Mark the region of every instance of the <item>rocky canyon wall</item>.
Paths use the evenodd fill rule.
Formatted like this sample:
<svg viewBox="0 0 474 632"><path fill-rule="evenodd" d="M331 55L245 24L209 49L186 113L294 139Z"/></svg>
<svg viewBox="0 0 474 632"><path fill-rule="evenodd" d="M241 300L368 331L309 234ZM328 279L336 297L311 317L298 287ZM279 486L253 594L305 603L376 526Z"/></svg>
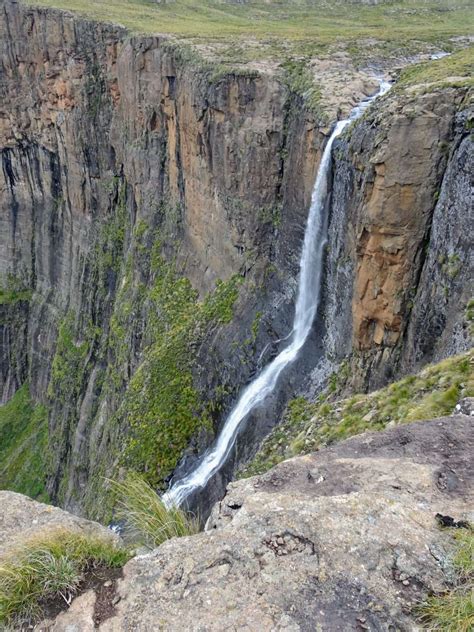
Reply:
<svg viewBox="0 0 474 632"><path fill-rule="evenodd" d="M9 0L1 5L1 71L0 144L3 165L0 174L0 274L3 298L0 306L2 401L7 401L27 382L33 401L46 406L48 445L42 460L48 495L54 502L97 518L108 513L102 500L103 478L130 468L143 472L154 486L162 489L184 453L191 457L209 443L240 388L270 356L291 327L299 254L315 173L325 138L314 115L276 77L223 72L198 60L191 51L161 37L130 37L122 28L95 23L62 12L27 7ZM285 390L290 394L311 375L314 391L345 356L351 356L355 386L370 388L416 365L466 347L470 343L463 313L468 297L468 134L466 91L447 89L423 95L391 93L335 146L334 177L323 301L312 337Z"/></svg>
<svg viewBox="0 0 474 632"><path fill-rule="evenodd" d="M91 482L122 463L134 463L159 485L171 472L184 448L197 433L206 444L222 412L255 368L255 356L267 343L287 333L300 243L321 143L325 140L311 114L298 111L297 97L272 78L232 74L216 75L215 70L197 62L190 52L158 37L131 38L120 28L85 21L63 12L28 8L13 1L2 4L1 219L1 278L7 299L2 304L2 401L7 401L25 380L35 401L46 403L49 410L48 492L53 500L78 510L87 494L95 505ZM132 454L123 458L123 431L135 427L136 437L127 441ZM270 307L279 301L278 314ZM176 411L169 417L166 406Z"/></svg>
<svg viewBox="0 0 474 632"><path fill-rule="evenodd" d="M447 87L443 89L412 91L395 86L361 121L357 122L335 149L335 167L323 321L327 323L325 346L329 354L339 358L341 353L350 354L350 388L375 388L424 364L468 349L473 341L466 309L473 294L473 265L469 231L472 224L472 183L469 164L472 153L472 96L467 90Z"/></svg>

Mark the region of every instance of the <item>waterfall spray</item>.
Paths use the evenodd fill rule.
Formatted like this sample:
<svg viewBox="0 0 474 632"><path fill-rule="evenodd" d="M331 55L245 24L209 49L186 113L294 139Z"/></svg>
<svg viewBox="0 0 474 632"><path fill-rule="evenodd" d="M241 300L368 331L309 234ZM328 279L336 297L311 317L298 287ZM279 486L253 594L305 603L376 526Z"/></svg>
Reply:
<svg viewBox="0 0 474 632"><path fill-rule="evenodd" d="M333 142L350 122L358 118L375 98L385 93L391 85L381 81L379 93L365 100L352 110L350 117L337 123L325 147L318 171L312 194L311 204L308 216L301 257L298 290L291 341L261 372L244 390L229 415L215 444L208 449L190 472L181 479L176 481L162 497L163 502L168 506L174 505L179 506L196 489L205 487L210 478L215 474L226 461L238 435L239 428L251 411L261 404L274 389L283 370L295 360L309 334L318 308L324 249L327 237L327 219L325 211L325 204L328 193L331 153Z"/></svg>

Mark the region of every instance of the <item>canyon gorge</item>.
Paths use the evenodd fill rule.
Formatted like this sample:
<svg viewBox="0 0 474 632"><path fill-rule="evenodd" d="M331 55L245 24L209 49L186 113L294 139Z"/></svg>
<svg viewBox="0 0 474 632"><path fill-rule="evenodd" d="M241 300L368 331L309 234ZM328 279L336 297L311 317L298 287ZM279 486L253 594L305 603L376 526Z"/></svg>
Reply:
<svg viewBox="0 0 474 632"><path fill-rule="evenodd" d="M313 279L319 299L302 343L266 398L246 414L224 463L188 503L208 526L196 539L193 563L182 562L186 540L171 540L142 562L140 556L127 564L117 612L103 623L83 622L81 630L152 630L162 615L164 629L363 630L413 629L403 599L412 604L418 584L427 592L441 590L442 573L425 551L427 539L442 548L444 540L429 521L445 501L447 513L465 515L472 439L471 412L448 416L459 399L472 397L473 271L472 248L472 180L473 130L472 81L449 69L447 56L430 62L447 69L440 79L410 71L413 58L380 59L358 67L339 53L315 67L326 82L315 103L298 67L281 75L263 66L229 69L205 59L198 50L167 35L132 34L126 27L57 9L4 0L0 4L1 77L0 92L0 399L6 419L0 422L0 488L17 512L18 492L76 515L64 520L116 523L112 480L138 472L160 496L192 470L217 438L244 389L288 347L295 315L301 255L314 184L327 146L327 193L320 202L326 234ZM334 448L331 441L311 442L311 421L334 413L341 421L355 394L388 393L392 382L410 387L421 374L423 396L451 389L447 409L435 408L406 420L441 418L398 429L389 414L378 420L377 394L363 410L361 431L388 428L376 439L353 438ZM379 544L389 530L410 542L410 552L396 551L391 573L405 572L411 583L401 598L386 575L363 576L365 619L350 627L361 602L353 590L366 564L391 566L384 546L364 554L356 519L333 498L357 492L356 510L372 525L370 537ZM310 564L317 558L319 580L332 588L324 597L325 613L295 614L276 589L282 561L268 553L289 558L299 603L317 594ZM438 483L437 445L454 454L455 483L443 490ZM388 80L392 87L332 138L333 127ZM377 497L372 512L370 494L383 495L386 466L403 527ZM453 361L463 377L430 376L425 365ZM312 450L294 447L296 426L302 443L322 451L283 463L266 474L266 465ZM261 606L246 609L237 593L245 594L248 578ZM217 627L205 627L211 600L218 594ZM377 614L367 605L387 591L389 605ZM408 524L410 512L421 512L422 537ZM338 579L348 557L357 549L346 584ZM209 582L213 591L188 595L194 583ZM144 576L158 595L150 605ZM236 481L247 469L260 477ZM265 540L265 519L276 533ZM321 536L325 519L334 537ZM203 627L192 627L196 607ZM299 419L291 416L298 405L305 408ZM273 580L260 579L269 564ZM310 487L321 474L322 487ZM313 529L305 511L319 523ZM344 598L344 612L333 605Z"/></svg>

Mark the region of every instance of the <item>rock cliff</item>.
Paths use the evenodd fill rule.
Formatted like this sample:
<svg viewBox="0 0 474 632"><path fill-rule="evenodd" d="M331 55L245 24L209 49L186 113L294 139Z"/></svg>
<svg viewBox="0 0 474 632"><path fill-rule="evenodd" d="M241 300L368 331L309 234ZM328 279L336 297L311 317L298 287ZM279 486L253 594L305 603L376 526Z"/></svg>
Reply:
<svg viewBox="0 0 474 632"><path fill-rule="evenodd" d="M37 478L44 478L51 501L94 517L107 515L102 478L129 467L143 472L156 487L162 489L185 453L181 468L210 442L240 388L271 355L290 329L301 241L314 178L327 130L299 96L272 75L221 73L164 37L130 37L123 28L91 22L65 12L29 7L7 0L1 7L2 70L0 124L0 146L2 154L0 225L2 301L0 305L2 401L12 401L22 385L28 385L32 403L47 408L46 446L23 433L8 455L0 480L4 486L20 479L23 465L11 457L39 445ZM239 462L275 423L287 398L303 387L316 392L341 359L351 356L354 385L371 388L417 365L469 347L465 307L470 296L467 228L469 220L469 120L466 90L447 87L423 94L395 91L349 130L334 151L334 178L323 299L314 332L297 366L285 379L271 406L249 425L235 456Z"/></svg>
<svg viewBox="0 0 474 632"><path fill-rule="evenodd" d="M4 402L27 380L33 400L46 403L49 409L50 457L47 487L51 498L69 507L82 500L92 481L117 463L122 430L130 427L130 413L140 392L147 402L154 397L147 389L179 400L174 418L166 420L150 400L148 409L141 408L135 445L150 442L148 457L139 453L129 457L161 484L200 425L210 434L219 414L254 369L256 348L286 333L298 247L323 134L319 133L313 116L289 109L296 97L274 80L263 77L212 74L162 38L131 38L120 28L88 22L63 12L28 8L8 1L2 5L2 64L3 68L1 128L2 164L2 283L12 300L2 302L2 397ZM164 441L178 443L168 463L158 463L150 451L159 450L156 437L144 436L143 418L172 426ZM276 300L286 302L280 314L260 326L263 315ZM127 390L135 390L135 399L110 427ZM147 359L146 375L153 373L152 384L143 384L136 370ZM305 173L295 179L293 171L298 164L305 165ZM285 231L284 252L278 241L279 227Z"/></svg>
<svg viewBox="0 0 474 632"><path fill-rule="evenodd" d="M466 309L473 292L472 279L472 251L468 241L468 225L472 220L472 186L468 172L468 152L472 152L472 138L469 131L473 115L471 98L466 91L447 88L431 92L424 90L415 94L396 88L352 130L350 137L341 142L336 154L326 290L326 322L337 322L337 328L328 325L326 345L336 356L344 348L347 354L353 350L352 367L354 371L351 387L378 387L404 372L415 370L428 361L434 361L469 348L472 343Z"/></svg>

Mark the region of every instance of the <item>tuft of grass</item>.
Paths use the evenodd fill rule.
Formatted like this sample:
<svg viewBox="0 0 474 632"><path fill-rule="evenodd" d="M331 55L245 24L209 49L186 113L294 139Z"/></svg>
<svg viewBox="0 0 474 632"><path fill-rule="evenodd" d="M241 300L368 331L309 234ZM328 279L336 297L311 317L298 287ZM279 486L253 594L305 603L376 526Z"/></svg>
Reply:
<svg viewBox="0 0 474 632"><path fill-rule="evenodd" d="M167 508L147 481L135 473L129 472L124 482L110 481L117 498L116 512L117 516L125 521L127 530L130 536L150 548L156 547L165 541L174 537L181 537L196 534L199 530L199 522L197 518L176 507Z"/></svg>
<svg viewBox="0 0 474 632"><path fill-rule="evenodd" d="M349 365L342 363L339 373L331 376L326 391L314 403L302 397L296 398L289 403L282 423L276 427L263 443L253 461L247 465L240 476L250 476L263 473L281 461L290 457L311 452L332 443L366 431L382 430L389 424L393 425L431 419L451 414L460 398L474 396L474 350L452 357L424 368L418 375L410 375L384 388L369 394L357 394L347 399L332 401L339 382L344 381Z"/></svg>
<svg viewBox="0 0 474 632"><path fill-rule="evenodd" d="M459 577L464 580L473 579L474 581L474 529L471 527L470 529L457 531L454 536L457 541L458 546L453 560L453 564Z"/></svg>
<svg viewBox="0 0 474 632"><path fill-rule="evenodd" d="M61 597L67 606L75 594L79 591L85 575L97 568L123 566L130 556L127 550L121 547L114 538L105 535L82 533L59 528L39 533L10 550L0 558L0 624L19 626L41 618L45 602Z"/></svg>
<svg viewBox="0 0 474 632"><path fill-rule="evenodd" d="M418 606L417 611L418 618L425 628L431 631L456 632L471 632L474 628L474 529L458 531L454 536L457 541L457 549L452 561L452 565L456 575L456 581L452 589L441 595L434 595Z"/></svg>

